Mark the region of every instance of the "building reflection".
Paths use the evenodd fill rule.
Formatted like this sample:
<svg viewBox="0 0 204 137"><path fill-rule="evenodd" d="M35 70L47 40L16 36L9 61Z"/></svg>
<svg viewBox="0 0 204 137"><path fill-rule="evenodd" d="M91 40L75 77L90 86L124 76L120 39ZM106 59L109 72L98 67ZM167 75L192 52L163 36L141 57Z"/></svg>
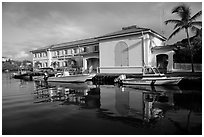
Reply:
<svg viewBox="0 0 204 137"><path fill-rule="evenodd" d="M96 115L101 118L106 118L106 119L123 121L132 124L137 125L135 124L153 123L164 117L166 112L171 109L175 107L176 104L174 100L181 96L181 90L177 87L153 87L149 86L145 87L122 87L110 85L102 85L97 87L92 85L82 84L56 84L52 85L44 83L40 83L36 82L35 85L34 99L34 103L56 102L60 102L60 105L76 105L81 108L88 109L96 109Z"/></svg>
<svg viewBox="0 0 204 137"><path fill-rule="evenodd" d="M147 90L141 89L141 87L137 88L117 87L108 88L103 86L99 89L101 89L101 107L102 113L106 115L105 117L108 118L118 118L120 119L125 117L127 118L131 118L133 123L134 119L136 121L140 121L141 123L145 122L149 123L163 117L166 111L171 108L174 107L174 93L181 93L180 89L177 86L172 89L167 90L167 88L159 87L158 86L155 90L155 87L142 87ZM107 98L107 92L109 92L109 96ZM147 88L148 88L150 89L148 91Z"/></svg>
<svg viewBox="0 0 204 137"><path fill-rule="evenodd" d="M51 85L47 83L41 82L35 82L34 103L53 102L61 102L60 106L61 105L78 105L82 107L83 108L90 108L88 109L95 108L99 108L100 106L100 89L92 86L88 86L87 84L82 85L80 84L53 84Z"/></svg>

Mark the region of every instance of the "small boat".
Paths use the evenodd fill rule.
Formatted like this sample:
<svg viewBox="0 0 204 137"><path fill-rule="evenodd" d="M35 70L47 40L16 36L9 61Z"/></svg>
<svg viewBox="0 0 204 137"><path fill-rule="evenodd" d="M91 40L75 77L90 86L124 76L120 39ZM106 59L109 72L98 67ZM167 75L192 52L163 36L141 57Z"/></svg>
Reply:
<svg viewBox="0 0 204 137"><path fill-rule="evenodd" d="M126 85L178 85L178 84L182 79L184 77L167 77L163 74L161 74L157 68L153 67L145 66L143 69L143 73L141 77L133 78L126 78L126 75L120 75L117 79L116 77L115 82Z"/></svg>
<svg viewBox="0 0 204 137"><path fill-rule="evenodd" d="M28 80L32 80L31 72L27 70L25 70L21 69L23 70L18 70L18 72L14 73L11 74L11 77L15 79L21 79Z"/></svg>
<svg viewBox="0 0 204 137"><path fill-rule="evenodd" d="M55 73L53 68L52 68L46 67L48 68L43 68L35 69L32 73L32 79L35 81L44 81L45 77L45 73L47 73L49 77L54 76L55 76Z"/></svg>
<svg viewBox="0 0 204 137"><path fill-rule="evenodd" d="M49 77L47 81L50 82L69 82L67 83L74 82L80 82L78 83L84 82L93 78L96 74L75 74L77 75L73 75L63 76L64 75L57 77Z"/></svg>

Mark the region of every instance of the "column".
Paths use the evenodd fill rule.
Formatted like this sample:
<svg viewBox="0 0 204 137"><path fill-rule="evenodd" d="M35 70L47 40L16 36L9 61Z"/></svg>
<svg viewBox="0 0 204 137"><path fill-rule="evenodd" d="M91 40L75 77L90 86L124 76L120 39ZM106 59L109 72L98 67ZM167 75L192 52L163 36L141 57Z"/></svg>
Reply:
<svg viewBox="0 0 204 137"><path fill-rule="evenodd" d="M83 58L83 68L82 69L83 71L87 69L87 59L85 58Z"/></svg>
<svg viewBox="0 0 204 137"><path fill-rule="evenodd" d="M51 67L52 57L50 49L48 49L47 52L48 64L47 63L48 66L46 67Z"/></svg>
<svg viewBox="0 0 204 137"><path fill-rule="evenodd" d="M167 70L168 72L172 72L173 70L173 62L174 64L173 59L174 51L170 51L167 55L168 55L168 61Z"/></svg>

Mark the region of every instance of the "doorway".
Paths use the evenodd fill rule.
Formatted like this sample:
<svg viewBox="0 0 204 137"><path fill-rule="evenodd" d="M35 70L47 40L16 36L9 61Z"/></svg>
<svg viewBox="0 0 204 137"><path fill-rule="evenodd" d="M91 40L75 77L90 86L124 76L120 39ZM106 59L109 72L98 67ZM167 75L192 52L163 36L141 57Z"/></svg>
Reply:
<svg viewBox="0 0 204 137"><path fill-rule="evenodd" d="M167 72L168 60L168 55L164 54L160 54L156 56L157 64L157 66L160 72L165 73Z"/></svg>

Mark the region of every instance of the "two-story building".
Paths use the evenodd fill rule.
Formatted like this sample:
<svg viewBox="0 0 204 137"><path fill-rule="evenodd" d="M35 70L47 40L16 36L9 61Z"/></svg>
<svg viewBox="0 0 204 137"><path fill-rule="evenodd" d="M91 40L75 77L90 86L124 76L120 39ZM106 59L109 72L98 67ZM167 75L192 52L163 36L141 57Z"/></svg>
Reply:
<svg viewBox="0 0 204 137"><path fill-rule="evenodd" d="M92 68L96 71L99 65L99 44L97 40L95 39L83 39L85 40L81 40L64 43L58 44L53 45L42 48L35 50L31 51L33 55L33 63L35 68L36 63L37 63L39 67L52 67L56 68L63 67L68 67L70 62L72 61L76 62L78 66L80 66L82 69L84 71L88 69L92 66Z"/></svg>
<svg viewBox="0 0 204 137"><path fill-rule="evenodd" d="M141 28L134 25L134 26L125 27L118 31L97 37L64 43L58 44L53 45L39 49L31 51L33 55L33 64L37 63L42 67L68 67L71 59L72 60L76 61L83 71L88 69L91 67L101 73L141 73L142 67L148 65L155 66L168 71L172 71L173 67L173 55L174 53L171 49L165 48L164 41L166 41L165 37L148 28Z"/></svg>

